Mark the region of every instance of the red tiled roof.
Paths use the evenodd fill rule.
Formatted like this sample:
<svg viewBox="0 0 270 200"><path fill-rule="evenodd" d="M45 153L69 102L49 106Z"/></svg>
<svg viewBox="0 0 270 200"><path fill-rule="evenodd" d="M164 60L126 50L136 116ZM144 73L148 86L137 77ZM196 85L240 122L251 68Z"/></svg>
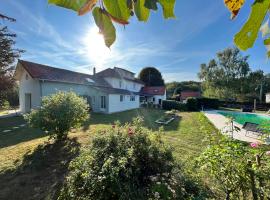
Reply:
<svg viewBox="0 0 270 200"><path fill-rule="evenodd" d="M197 91L185 91L181 92L181 99L184 100L190 97L192 97L196 98L201 97L201 92Z"/></svg>
<svg viewBox="0 0 270 200"><path fill-rule="evenodd" d="M147 87L143 87L141 91L142 94L149 95L164 95L166 90L165 86L145 86Z"/></svg>

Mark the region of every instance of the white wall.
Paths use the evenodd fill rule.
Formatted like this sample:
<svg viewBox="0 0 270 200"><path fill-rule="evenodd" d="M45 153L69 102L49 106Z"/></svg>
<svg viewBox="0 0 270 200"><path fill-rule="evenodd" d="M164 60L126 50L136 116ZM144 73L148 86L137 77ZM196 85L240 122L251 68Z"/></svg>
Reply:
<svg viewBox="0 0 270 200"><path fill-rule="evenodd" d="M125 96L123 101L121 103L120 99L120 95L118 94L110 94L109 97L109 102L110 106L109 109L109 113L112 113L122 111L138 108L139 108L140 104L139 99L139 95L135 95L135 101L130 101L130 95L123 95Z"/></svg>
<svg viewBox="0 0 270 200"><path fill-rule="evenodd" d="M41 90L42 96L47 96L51 94L53 94L59 91L72 91L79 95L84 96L90 96L92 99L92 104L91 106L93 111L96 112L108 112L108 99L107 94L104 93L99 91L99 90L94 88L90 86L77 84L67 83L56 82L46 81L42 81L41 84ZM107 107L105 110L101 110L100 107L101 105L100 96L106 96L107 103Z"/></svg>
<svg viewBox="0 0 270 200"><path fill-rule="evenodd" d="M40 86L39 80L36 80L32 79L30 75L24 70L23 70L19 80L19 95L20 111L22 112L26 112L29 110L25 110L25 95L26 93L30 93L31 95L31 108L35 109L36 108L40 106L41 99ZM25 78L28 77L27 79Z"/></svg>
<svg viewBox="0 0 270 200"><path fill-rule="evenodd" d="M269 93L267 94L266 95L266 103L270 103L270 93Z"/></svg>
<svg viewBox="0 0 270 200"><path fill-rule="evenodd" d="M143 86L142 84L130 81L124 79L112 78L106 77L105 80L114 88L123 89L128 90L134 92L139 92ZM121 81L121 88L119 82Z"/></svg>

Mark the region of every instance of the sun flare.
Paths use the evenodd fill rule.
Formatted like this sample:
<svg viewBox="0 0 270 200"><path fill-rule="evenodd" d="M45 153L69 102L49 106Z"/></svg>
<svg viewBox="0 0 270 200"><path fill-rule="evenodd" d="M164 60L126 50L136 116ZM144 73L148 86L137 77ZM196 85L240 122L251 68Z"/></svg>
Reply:
<svg viewBox="0 0 270 200"><path fill-rule="evenodd" d="M107 47L105 45L104 41L103 36L99 33L98 28L93 26L94 27L91 27L84 37L82 42L85 48L84 47L84 52L91 62L95 63L95 65L100 66L105 63L107 59L109 59L112 55L111 50Z"/></svg>

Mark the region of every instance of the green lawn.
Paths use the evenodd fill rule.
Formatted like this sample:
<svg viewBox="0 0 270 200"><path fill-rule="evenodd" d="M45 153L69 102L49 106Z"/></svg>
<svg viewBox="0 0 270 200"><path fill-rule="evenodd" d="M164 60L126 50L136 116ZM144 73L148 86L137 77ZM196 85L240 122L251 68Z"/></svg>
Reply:
<svg viewBox="0 0 270 200"><path fill-rule="evenodd" d="M24 126L25 122L22 117L16 117L0 119L0 199L54 199L62 185L64 178L67 173L67 168L70 161L79 154L80 150L89 144L94 131L111 125L114 121L118 120L122 123L129 122L136 116L142 116L144 119L144 126L155 131L160 128L154 121L163 115L165 111L152 109L139 109L110 115L96 114L92 114L90 120L79 130L74 130L69 135L68 141L52 145L41 131ZM200 112L183 112L178 120L176 120L164 127L165 132L163 137L165 141L174 148L174 155L177 161L183 163L187 162L199 155L206 145L203 141L205 136L202 130L202 128L208 132L212 132L216 130ZM6 130L11 130L8 132L2 133Z"/></svg>

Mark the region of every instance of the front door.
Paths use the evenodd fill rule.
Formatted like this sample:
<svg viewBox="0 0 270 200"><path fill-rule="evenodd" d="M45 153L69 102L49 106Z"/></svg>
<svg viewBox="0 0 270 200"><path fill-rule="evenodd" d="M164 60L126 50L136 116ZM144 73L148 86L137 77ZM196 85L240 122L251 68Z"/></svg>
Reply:
<svg viewBox="0 0 270 200"><path fill-rule="evenodd" d="M25 93L25 112L30 112L32 107L31 97L31 93Z"/></svg>

